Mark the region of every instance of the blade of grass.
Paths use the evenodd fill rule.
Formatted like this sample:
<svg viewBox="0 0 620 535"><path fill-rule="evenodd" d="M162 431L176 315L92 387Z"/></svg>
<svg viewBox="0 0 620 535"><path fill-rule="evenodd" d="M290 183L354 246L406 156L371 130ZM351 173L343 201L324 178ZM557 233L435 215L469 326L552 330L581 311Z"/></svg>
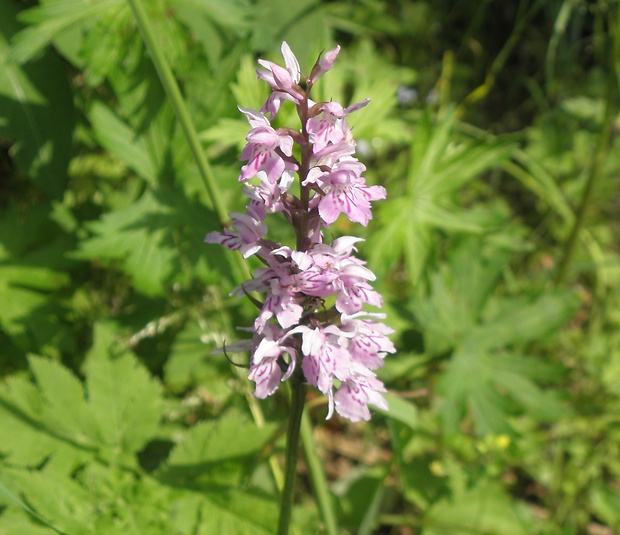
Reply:
<svg viewBox="0 0 620 535"><path fill-rule="evenodd" d="M322 462L317 453L316 446L313 435L312 425L307 413L303 413L301 423L301 438L314 492L322 518L325 524L325 528L327 535L337 535L338 531L332 499L329 492L325 475L322 466Z"/></svg>
<svg viewBox="0 0 620 535"><path fill-rule="evenodd" d="M609 48L602 51L607 56L610 73L607 77L607 92L605 104L605 112L597 146L593 152L588 172L587 180L582 199L577 210L575 221L570 234L564 245L554 280L555 286L560 286L565 280L575 249L577 241L585 221L586 215L592 201L596 183L599 178L602 164L611 147L613 127L618 105L619 90L616 71L617 63L616 55L620 47L620 35L618 35L618 27L620 23L620 8L616 8L616 12L610 9L608 24L611 40Z"/></svg>

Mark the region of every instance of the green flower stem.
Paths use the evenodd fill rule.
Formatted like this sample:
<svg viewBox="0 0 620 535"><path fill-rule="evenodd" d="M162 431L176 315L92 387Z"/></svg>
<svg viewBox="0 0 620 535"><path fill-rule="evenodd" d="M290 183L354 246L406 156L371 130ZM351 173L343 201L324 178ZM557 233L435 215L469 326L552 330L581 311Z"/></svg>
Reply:
<svg viewBox="0 0 620 535"><path fill-rule="evenodd" d="M564 282L575 251L577 240L585 222L585 217L592 200L596 182L600 174L601 165L611 147L613 127L618 107L620 72L617 55L620 50L620 37L617 32L612 31L612 42L609 50L602 52L607 53L611 75L607 75L607 91L604 116L598 144L593 153L588 173L587 180L582 198L577 211L575 220L569 236L564 246L557 270L554 279L555 286L559 286ZM610 29L617 28L620 21L620 7L615 14L617 20L613 20L614 14L611 9L609 24Z"/></svg>
<svg viewBox="0 0 620 535"><path fill-rule="evenodd" d="M282 493L281 501L280 514L277 535L287 535L289 530L290 520L292 512L294 494L297 469L297 463L301 422L304 406L306 388L298 369L293 375L290 380L291 386L291 402L287 434L286 453L286 459L284 489Z"/></svg>
<svg viewBox="0 0 620 535"><path fill-rule="evenodd" d="M316 445L314 440L312 426L308 415L304 413L302 416L301 427L301 438L308 468L314 492L325 527L327 535L337 535L338 529L332 499L329 492L322 462L317 453Z"/></svg>

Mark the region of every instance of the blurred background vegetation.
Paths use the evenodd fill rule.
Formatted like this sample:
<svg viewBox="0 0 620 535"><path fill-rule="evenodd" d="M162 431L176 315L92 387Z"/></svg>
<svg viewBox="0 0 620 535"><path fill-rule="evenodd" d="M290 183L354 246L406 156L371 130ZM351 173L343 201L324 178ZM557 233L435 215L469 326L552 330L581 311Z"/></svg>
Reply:
<svg viewBox="0 0 620 535"><path fill-rule="evenodd" d="M311 392L308 409L342 534L611 534L620 532L620 189L619 93L620 81L620 11L616 0L422 1L142 0L150 25L172 69L228 210L241 210L238 156L249 126L236 107L258 108L269 93L254 75L258 56L278 62L281 40L287 40L307 71L323 48L344 47L333 71L322 79L313 98L348 103L371 97L371 105L350 118L369 182L386 186L389 199L377 204L360 252L377 274L398 351L379 373L390 390L390 411L363 425L325 419L325 401ZM244 277L234 257L202 243L205 233L218 228L218 218L126 1L122 0L3 0L0 4L0 527L2 534L268 534L274 531L287 399L283 394L257 404L244 374L210 351L239 336L234 327L252 324L251 305L227 295ZM305 462L301 464L294 532L324 533ZM362 232L342 219L333 225L333 235ZM277 120L294 125L292 108Z"/></svg>

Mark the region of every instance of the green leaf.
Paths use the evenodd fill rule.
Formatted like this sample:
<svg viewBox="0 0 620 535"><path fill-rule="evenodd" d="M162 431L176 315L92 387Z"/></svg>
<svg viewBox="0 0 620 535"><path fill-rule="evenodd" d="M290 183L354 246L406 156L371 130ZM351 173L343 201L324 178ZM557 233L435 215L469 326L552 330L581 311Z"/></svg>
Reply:
<svg viewBox="0 0 620 535"><path fill-rule="evenodd" d="M76 26L87 25L91 21L120 3L119 0L104 0L94 3L83 0L49 0L42 5L34 7L21 13L19 19L32 25L21 32L15 37L10 54L10 60L21 64L29 61L39 54L45 47L50 45L54 39Z"/></svg>
<svg viewBox="0 0 620 535"><path fill-rule="evenodd" d="M0 447L3 456L14 466L38 466L42 461L51 456L58 460L59 454L67 453L71 464L81 453L80 448L74 443L64 439L41 420L41 416L45 409L45 403L36 387L29 381L15 377L8 377L3 382L0 392L0 431L3 437Z"/></svg>
<svg viewBox="0 0 620 535"><path fill-rule="evenodd" d="M4 511L0 517L0 522L2 523L3 535L49 535L53 532L50 529L59 534L64 535L63 532L57 530L40 517L37 517L38 525L32 522L21 512L11 508Z"/></svg>
<svg viewBox="0 0 620 535"><path fill-rule="evenodd" d="M59 198L64 190L67 180L67 169L72 149L72 139L75 121L73 99L65 71L57 57L51 51L39 60L25 66L20 66L9 58L8 40L20 29L15 20L18 12L11 2L3 2L0 8L0 107L4 119L0 123L0 138L8 139L13 145L11 149L12 156L25 173L49 196Z"/></svg>
<svg viewBox="0 0 620 535"><path fill-rule="evenodd" d="M166 284L172 275L178 262L176 247L168 225L170 211L156 200L154 195L147 192L137 202L125 209L109 213L103 216L101 220L88 224L94 236L80 242L80 246L74 257L85 259L112 259L121 261L124 269L132 278L134 284L138 290L149 296L162 295Z"/></svg>
<svg viewBox="0 0 620 535"><path fill-rule="evenodd" d="M138 452L154 435L162 415L162 388L128 350L118 355L114 344L115 332L109 325L96 325L95 332L95 343L98 349L89 353L85 366L87 374L88 406L98 425L101 443L110 445L114 450L127 453Z"/></svg>
<svg viewBox="0 0 620 535"><path fill-rule="evenodd" d="M75 483L60 475L49 472L45 474L35 471L25 471L3 468L0 472L0 478L8 482L10 488L18 489L19 493L25 495L29 503L37 514L43 518L45 524L54 526L54 531L68 535L84 532L84 528L94 529L92 509L87 502L87 493Z"/></svg>
<svg viewBox="0 0 620 535"><path fill-rule="evenodd" d="M404 259L413 287L418 284L428 257L434 248L433 232L437 228L453 233L482 233L486 228L465 210L458 208L456 195L462 187L494 168L498 168L509 159L515 149L512 143L498 139L486 143L459 138L455 132L455 115L453 110L448 110L444 117L432 124L430 113L424 112L419 121L410 142L406 187L396 182L393 188L388 188L388 199L377 204L377 230L369 238L369 261L379 268L379 274L387 272L400 258Z"/></svg>
<svg viewBox="0 0 620 535"><path fill-rule="evenodd" d="M90 108L89 115L95 135L102 146L114 154L124 163L146 181L152 183L156 182L157 172L157 164L151 159L146 141L143 137L139 136L109 108L100 102L96 102Z"/></svg>
<svg viewBox="0 0 620 535"><path fill-rule="evenodd" d="M150 297L165 294L169 285L178 282L185 285L199 274L205 280L222 285L226 277L235 276L227 255L217 254L210 255L203 242L205 231L217 227L214 213L204 208L198 201L188 199L184 192L171 188L156 192L147 191L136 202L125 208L105 214L101 219L87 224L94 236L81 241L78 250L71 256L75 258L99 260L106 259L119 261L137 289Z"/></svg>
<svg viewBox="0 0 620 535"><path fill-rule="evenodd" d="M161 476L165 482L188 487L217 484L233 487L249 456L254 456L263 448L274 434L275 426L269 425L259 428L240 415L230 412L216 421L210 421L199 424L191 428L184 440L173 449Z"/></svg>
<svg viewBox="0 0 620 535"><path fill-rule="evenodd" d="M13 510L3 513L1 517L5 535L16 535L27 532L33 535L49 535L48 529L38 528L27 520L22 514L12 514ZM7 499L9 504L14 504L46 527L61 535L63 535L63 533L47 522L21 500L2 483L1 478L2 474L0 471L0 504ZM1 499L4 495L5 500Z"/></svg>
<svg viewBox="0 0 620 535"><path fill-rule="evenodd" d="M83 385L73 373L58 363L49 359L31 356L29 360L30 367L34 375L44 402L44 412L41 416L47 427L51 429L61 437L87 447L93 447L93 437L96 433L92 420L86 405Z"/></svg>
<svg viewBox="0 0 620 535"><path fill-rule="evenodd" d="M81 381L69 370L55 361L33 356L28 359L38 387L20 378L8 378L0 391L0 431L6 438L0 445L0 450L14 466L33 466L48 458L48 466L55 466L58 471L69 471L98 453L107 452L112 456L126 456L142 448L154 435L162 413L161 388L128 352L117 355L112 349L114 331L101 326L95 335L100 339L105 336L105 350L92 351L87 360L87 373L88 399Z"/></svg>
<svg viewBox="0 0 620 535"><path fill-rule="evenodd" d="M467 408L471 411L478 433L483 436L489 433L500 434L510 432L511 428L507 421L507 400L500 396L493 384L494 363L490 355L460 351L453 355L449 367L439 380L437 389L442 398L440 407L444 429L450 433L457 432Z"/></svg>
<svg viewBox="0 0 620 535"><path fill-rule="evenodd" d="M423 331L426 350L432 354L441 355L452 350L452 354L446 370L438 381L438 392L442 395L441 410L445 430L455 433L468 409L473 417L478 434L510 432L509 417L517 409L528 413L541 421L549 421L567 413L566 409L553 392L544 391L536 385L536 380L548 382L558 377L553 365L519 355L517 351L506 351L516 345L538 340L557 331L576 311L577 299L570 293L565 291L544 295L530 303L518 298L505 298L501 301L493 296L500 276L510 257L509 252L483 246L474 238L460 241L452 252L449 264L430 276L429 295L420 297L413 305L413 311Z"/></svg>
<svg viewBox="0 0 620 535"><path fill-rule="evenodd" d="M497 314L478 327L471 334L472 339L476 339L479 346L485 348L498 347L538 340L543 340L565 323L574 315L579 304L579 298L574 294L561 289L552 293L540 296L532 302L526 302L522 300L512 299L505 303Z"/></svg>
<svg viewBox="0 0 620 535"><path fill-rule="evenodd" d="M228 533L238 535L273 535L277 522L278 508L277 504L272 498L264 496L256 492L233 490L221 490L210 493L201 508L201 516L202 520L194 532L198 535L211 535L217 533Z"/></svg>
<svg viewBox="0 0 620 535"><path fill-rule="evenodd" d="M244 55L241 59L235 82L230 86L236 101L240 106L255 109L260 109L265 102L269 95L269 89L256 78L256 63L254 58L248 55ZM247 134L248 127L247 122L244 117L243 123ZM243 138L245 141L245 134Z"/></svg>
<svg viewBox="0 0 620 535"><path fill-rule="evenodd" d="M557 392L550 390L544 390L540 388L523 372L520 373L511 371L509 363L505 363L509 365L496 366L493 378L494 383L500 388L504 390L538 421L545 422L552 422L570 414L570 412L567 408L560 400Z"/></svg>
<svg viewBox="0 0 620 535"><path fill-rule="evenodd" d="M221 63L221 55L236 41L248 34L251 29L254 6L246 0L235 0L224 3L217 0L179 0L174 3L175 12L179 20L185 24L191 30L193 38L202 45L205 54L209 60L210 65L214 67Z"/></svg>
<svg viewBox="0 0 620 535"><path fill-rule="evenodd" d="M183 391L190 387L198 384L207 391L210 398L214 398L219 403L224 403L227 398L235 394L228 384L228 380L231 376L230 364L223 355L211 355L210 351L221 346L221 342L216 342L212 333L217 333L218 327L209 321L202 320L200 323L196 321L190 321L177 335L171 349L170 354L164 366L164 378L167 386L175 391Z"/></svg>
<svg viewBox="0 0 620 535"><path fill-rule="evenodd" d="M592 490L591 500L593 509L596 515L605 521L608 525L617 527L620 526L620 495L616 489L601 486Z"/></svg>
<svg viewBox="0 0 620 535"><path fill-rule="evenodd" d="M431 228L420 220L418 214L415 210L415 204L409 197L397 197L387 201L382 201L381 207L377 212L377 221L370 224L376 228L369 237L367 246L369 261L376 269L378 275L388 272L402 255L409 270L410 279L414 285L422 275L425 264L433 246L433 233Z"/></svg>
<svg viewBox="0 0 620 535"><path fill-rule="evenodd" d="M413 429L417 428L418 420L418 410L416 406L410 402L394 394L388 393L383 394L383 395L387 402L389 407L387 411L379 410L377 411L382 413L387 417L398 421Z"/></svg>
<svg viewBox="0 0 620 535"><path fill-rule="evenodd" d="M533 532L528 530L527 524L531 519L523 507L516 506L500 485L492 482L479 482L474 486L459 495L442 499L430 508L424 517L424 535L442 535L448 532L452 535L470 535L474 533L492 533L498 535L526 535Z"/></svg>
<svg viewBox="0 0 620 535"><path fill-rule="evenodd" d="M0 214L0 304L0 325L4 332L11 337L12 342L25 353L33 350L37 351L44 345L52 341L56 342L66 333L62 320L65 312L57 297L58 293L68 285L70 278L66 271L74 266L75 262L66 260L65 254L74 245L71 236L59 234L58 228L49 221L49 206L43 204L30 207L23 217L17 204L12 204Z"/></svg>
<svg viewBox="0 0 620 535"><path fill-rule="evenodd" d="M440 477L434 474L431 469L432 464L435 459L431 456L418 454L410 461L401 458L400 465L402 468L400 477L403 487L403 494L406 499L424 510L428 510L430 505L439 501L440 497L445 496L448 492L448 482L446 478Z"/></svg>
<svg viewBox="0 0 620 535"><path fill-rule="evenodd" d="M107 535L138 534L144 532L158 534L178 533L170 522L169 510L172 499L171 490L148 478L141 478L128 470L111 469L99 462L85 465L71 477L45 469L41 471L6 469L0 469L0 476L12 488L24 496L41 517L49 519L56 529L69 535L85 533L103 533ZM26 527L22 533L32 533Z"/></svg>
<svg viewBox="0 0 620 535"><path fill-rule="evenodd" d="M274 500L255 492L217 487L206 493L185 492L170 504L172 521L175 527L183 533L190 533L198 535L210 535L214 533L224 533L232 535L270 535L274 533L278 510Z"/></svg>

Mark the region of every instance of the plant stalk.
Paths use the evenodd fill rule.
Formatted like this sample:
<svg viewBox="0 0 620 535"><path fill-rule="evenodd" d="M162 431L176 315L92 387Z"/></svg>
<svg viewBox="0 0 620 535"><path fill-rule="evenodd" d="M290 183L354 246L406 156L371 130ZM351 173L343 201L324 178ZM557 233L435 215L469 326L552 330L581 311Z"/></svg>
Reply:
<svg viewBox="0 0 620 535"><path fill-rule="evenodd" d="M620 37L617 33L616 25L620 20L620 7L615 13L617 21L613 19L613 13L610 13L609 25L611 36L610 50L607 50L608 62L610 73L607 77L607 91L604 116L598 144L593 153L588 173L587 180L582 198L576 214L576 218L568 238L564 246L559 264L553 281L555 286L559 286L564 282L575 251L577 240L584 224L587 212L592 200L596 182L599 176L601 165L611 145L614 122L617 111L619 84L620 77L617 71L618 65L616 56L620 48Z"/></svg>
<svg viewBox="0 0 620 535"><path fill-rule="evenodd" d="M304 406L306 389L298 368L291 378L291 402L287 434L284 488L281 498L280 514L277 535L287 535L289 531L290 520L292 513L293 501L297 471L297 463L301 422Z"/></svg>

